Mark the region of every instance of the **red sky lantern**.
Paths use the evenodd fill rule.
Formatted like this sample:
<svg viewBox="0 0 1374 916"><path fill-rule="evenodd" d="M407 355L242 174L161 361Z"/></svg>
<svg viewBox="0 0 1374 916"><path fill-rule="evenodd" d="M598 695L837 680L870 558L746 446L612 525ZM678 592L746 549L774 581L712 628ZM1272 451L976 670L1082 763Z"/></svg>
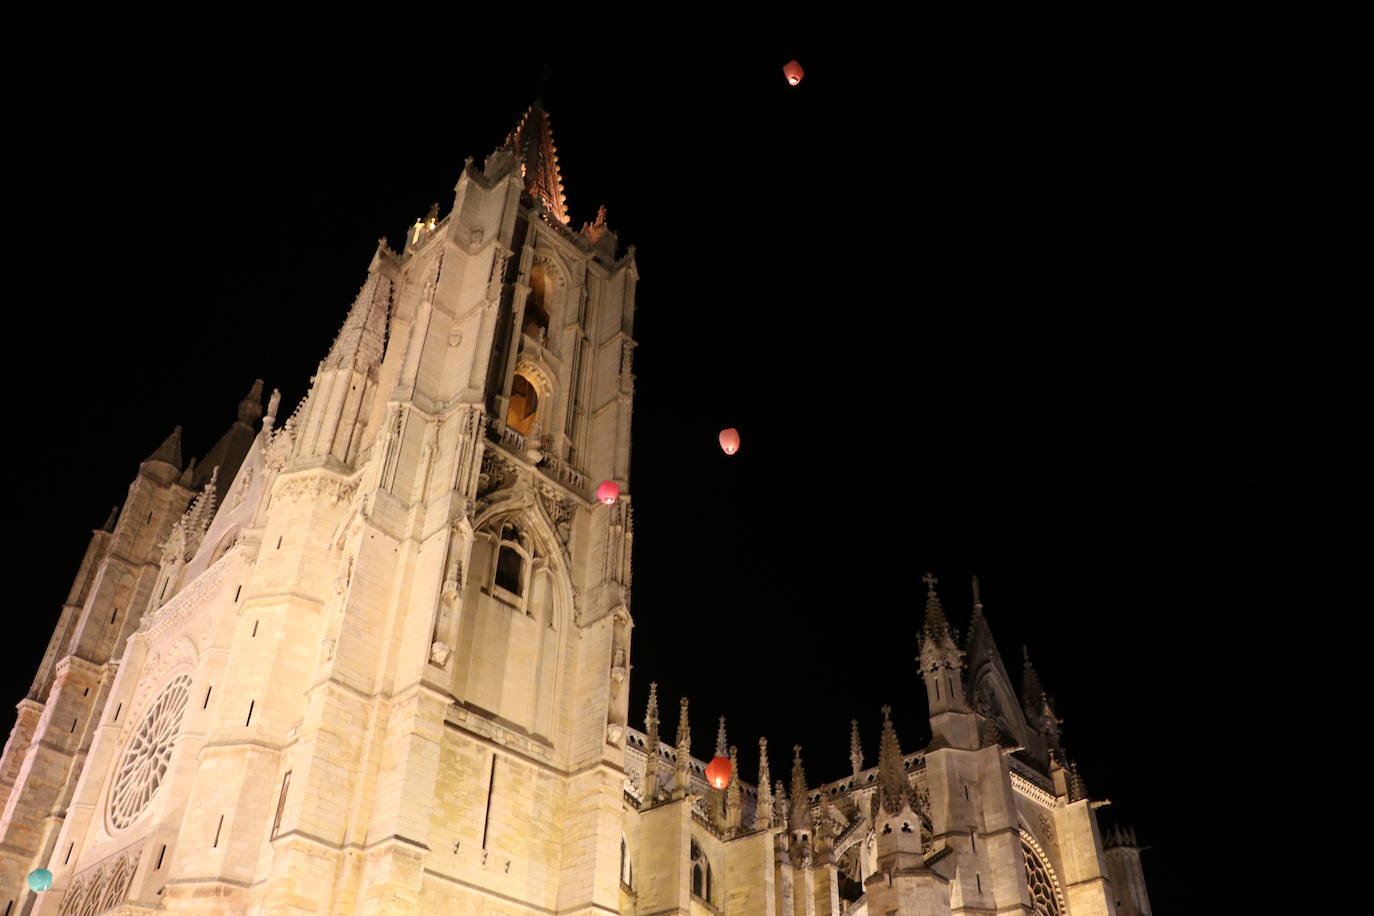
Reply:
<svg viewBox="0 0 1374 916"><path fill-rule="evenodd" d="M804 75L804 71L801 65L794 59L782 67L784 74L789 84L793 86L798 85Z"/></svg>
<svg viewBox="0 0 1374 916"><path fill-rule="evenodd" d="M602 503L608 505L614 504L617 500L619 495L619 487L617 483L608 480L602 482L597 489L596 494L596 498Z"/></svg>
<svg viewBox="0 0 1374 916"><path fill-rule="evenodd" d="M731 775L731 767L729 758L721 756L715 756L704 770L707 780L711 786L717 789L723 789L728 786Z"/></svg>
<svg viewBox="0 0 1374 916"><path fill-rule="evenodd" d="M734 428L728 428L721 431L719 435L719 443L724 452L728 455L732 455L739 449L740 443L740 437L738 431Z"/></svg>

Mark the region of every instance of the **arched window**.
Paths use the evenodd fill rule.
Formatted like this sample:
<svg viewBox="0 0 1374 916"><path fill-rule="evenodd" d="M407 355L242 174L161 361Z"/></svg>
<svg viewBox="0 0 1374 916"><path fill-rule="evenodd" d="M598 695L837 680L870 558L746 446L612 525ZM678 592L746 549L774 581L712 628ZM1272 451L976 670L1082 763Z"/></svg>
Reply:
<svg viewBox="0 0 1374 916"><path fill-rule="evenodd" d="M553 297L553 280L543 265L534 266L530 279L530 292L525 305L523 332L542 344L546 340L550 323L550 309Z"/></svg>
<svg viewBox="0 0 1374 916"><path fill-rule="evenodd" d="M522 435L528 435L533 428L538 408L538 390L534 383L524 375L517 372L512 382L511 395L506 420L507 426Z"/></svg>
<svg viewBox="0 0 1374 916"><path fill-rule="evenodd" d="M1042 853L1037 843L1022 830L1021 835L1021 842L1025 863L1026 880L1035 916L1060 916L1063 912L1063 900L1051 866Z"/></svg>
<svg viewBox="0 0 1374 916"><path fill-rule="evenodd" d="M524 597L530 558L529 548L523 535L515 524L509 523L502 526L494 579L494 584L517 597Z"/></svg>
<svg viewBox="0 0 1374 916"><path fill-rule="evenodd" d="M708 902L712 902L713 886L713 876L710 864L696 841L692 840L690 844L691 856L692 894Z"/></svg>

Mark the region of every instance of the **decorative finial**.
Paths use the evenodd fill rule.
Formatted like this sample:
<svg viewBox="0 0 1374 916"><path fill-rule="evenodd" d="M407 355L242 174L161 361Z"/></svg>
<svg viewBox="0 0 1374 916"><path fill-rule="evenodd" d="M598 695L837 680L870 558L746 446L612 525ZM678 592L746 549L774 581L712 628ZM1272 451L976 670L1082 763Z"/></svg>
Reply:
<svg viewBox="0 0 1374 916"><path fill-rule="evenodd" d="M767 754L767 738L762 736L759 740L758 794L755 809L754 829L759 829L771 827L773 823L773 798Z"/></svg>
<svg viewBox="0 0 1374 916"><path fill-rule="evenodd" d="M977 575L973 575L972 580L973 604L975 611L981 612L983 606L981 600L979 582Z"/></svg>
<svg viewBox="0 0 1374 916"><path fill-rule="evenodd" d="M938 580L933 574L928 572L922 577L922 581L927 584L928 588L927 596L931 597L935 596L935 585L938 584Z"/></svg>
<svg viewBox="0 0 1374 916"><path fill-rule="evenodd" d="M857 776L863 770L863 760L858 720L852 718L851 723L850 750L850 758L853 774Z"/></svg>
<svg viewBox="0 0 1374 916"><path fill-rule="evenodd" d="M719 719L718 730L716 740L715 756L721 757L726 756L727 752L726 723L726 717L722 715Z"/></svg>

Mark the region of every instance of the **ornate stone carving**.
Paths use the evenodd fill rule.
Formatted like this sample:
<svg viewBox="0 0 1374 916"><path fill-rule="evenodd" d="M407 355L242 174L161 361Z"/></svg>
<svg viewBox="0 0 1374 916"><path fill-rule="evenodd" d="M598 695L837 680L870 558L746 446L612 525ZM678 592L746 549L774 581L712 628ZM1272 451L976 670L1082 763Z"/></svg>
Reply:
<svg viewBox="0 0 1374 916"><path fill-rule="evenodd" d="M144 843L140 842L82 871L73 877L64 895L58 914L62 916L90 916L94 914L119 913L126 909L119 906L125 901L130 883L142 852Z"/></svg>
<svg viewBox="0 0 1374 916"><path fill-rule="evenodd" d="M228 563L228 555L226 554L160 608L144 616L140 624L139 631L146 634L150 642L155 641L175 623L185 618L189 612L200 605L211 594L217 591L223 580Z"/></svg>
<svg viewBox="0 0 1374 916"><path fill-rule="evenodd" d="M432 643L430 650L430 659L431 663L442 668L446 665L451 655L451 647L446 643L442 641L436 641Z"/></svg>
<svg viewBox="0 0 1374 916"><path fill-rule="evenodd" d="M518 478L518 470L515 465L491 449L485 449L482 458L481 469L479 474L477 496L481 497L514 484Z"/></svg>
<svg viewBox="0 0 1374 916"><path fill-rule="evenodd" d="M350 501L356 493L359 480L342 478L331 474L317 473L315 474L299 474L279 479L278 487L282 496L294 502L304 499L312 501L327 501L333 503Z"/></svg>
<svg viewBox="0 0 1374 916"><path fill-rule="evenodd" d="M573 507L559 489L541 482L537 489L537 495L539 504L548 518L563 548L567 551L573 515Z"/></svg>
<svg viewBox="0 0 1374 916"><path fill-rule="evenodd" d="M125 751L111 786L108 817L112 829L121 830L133 823L146 809L155 795L167 770L172 754L174 740L179 733L183 716L187 705L191 678L190 674L180 674L166 685L151 706L143 715L133 737Z"/></svg>

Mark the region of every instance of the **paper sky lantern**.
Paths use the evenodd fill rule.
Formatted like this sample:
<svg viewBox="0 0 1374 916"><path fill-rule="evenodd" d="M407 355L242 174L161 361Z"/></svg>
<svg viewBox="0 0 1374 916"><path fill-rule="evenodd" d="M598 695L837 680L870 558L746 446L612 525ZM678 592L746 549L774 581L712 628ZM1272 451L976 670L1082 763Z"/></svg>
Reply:
<svg viewBox="0 0 1374 916"><path fill-rule="evenodd" d="M601 483L597 489L596 494L596 498L602 503L608 505L614 504L617 500L619 495L619 487L617 483L608 480Z"/></svg>
<svg viewBox="0 0 1374 916"><path fill-rule="evenodd" d="M732 455L739 449L740 443L740 437L738 431L733 428L728 428L721 431L719 435L719 443L724 452L728 455Z"/></svg>
<svg viewBox="0 0 1374 916"><path fill-rule="evenodd" d="M27 882L30 889L36 893L45 891L51 887L52 883L52 873L48 870L44 868L34 869L28 876Z"/></svg>
<svg viewBox="0 0 1374 916"><path fill-rule="evenodd" d="M711 786L717 789L723 789L728 786L731 775L731 766L728 757L715 756L704 770L707 780Z"/></svg>
<svg viewBox="0 0 1374 916"><path fill-rule="evenodd" d="M794 59L786 64L783 68L784 74L789 84L793 86L798 85L804 75L804 71L801 65Z"/></svg>

